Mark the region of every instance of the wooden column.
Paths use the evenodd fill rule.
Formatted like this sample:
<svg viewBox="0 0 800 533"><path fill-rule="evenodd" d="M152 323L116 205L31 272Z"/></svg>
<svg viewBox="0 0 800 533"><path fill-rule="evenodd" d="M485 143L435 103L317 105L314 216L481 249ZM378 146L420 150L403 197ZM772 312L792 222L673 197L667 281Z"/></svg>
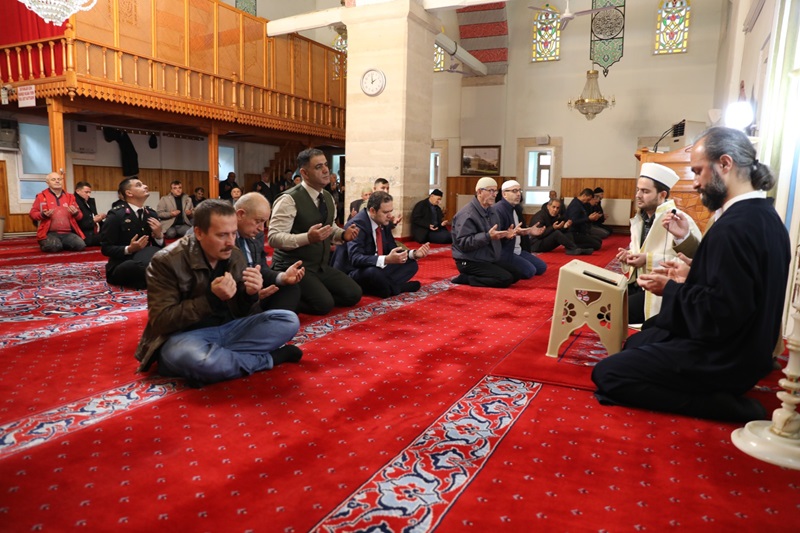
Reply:
<svg viewBox="0 0 800 533"><path fill-rule="evenodd" d="M214 123L211 127L208 137L208 166L209 170L207 190L207 198L217 198L219 195L219 142L218 125Z"/></svg>
<svg viewBox="0 0 800 533"><path fill-rule="evenodd" d="M46 98L50 136L50 144L51 152L52 170L57 172L66 169L65 137L64 128L64 112L62 102L60 98ZM66 189L66 183L64 185Z"/></svg>

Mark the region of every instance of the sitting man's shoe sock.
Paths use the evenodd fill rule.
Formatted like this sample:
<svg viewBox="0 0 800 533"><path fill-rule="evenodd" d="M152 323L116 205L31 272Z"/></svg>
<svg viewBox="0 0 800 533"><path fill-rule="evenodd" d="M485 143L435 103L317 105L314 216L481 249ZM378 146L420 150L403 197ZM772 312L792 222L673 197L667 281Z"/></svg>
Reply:
<svg viewBox="0 0 800 533"><path fill-rule="evenodd" d="M583 249L579 248L570 248L565 250L565 254L573 256L578 255L583 255Z"/></svg>
<svg viewBox="0 0 800 533"><path fill-rule="evenodd" d="M417 292L421 287L421 283L417 281L408 281L410 282L403 283L400 288L400 293L409 292Z"/></svg>
<svg viewBox="0 0 800 533"><path fill-rule="evenodd" d="M196 379L192 378L185 378L185 382L187 386L191 388L196 389L202 388L205 384L202 382Z"/></svg>
<svg viewBox="0 0 800 533"><path fill-rule="evenodd" d="M582 248L583 255L592 255L594 251L594 249L592 248L584 248L583 250Z"/></svg>
<svg viewBox="0 0 800 533"><path fill-rule="evenodd" d="M466 276L462 274L461 274L451 280L452 283L457 284L468 284L468 280Z"/></svg>
<svg viewBox="0 0 800 533"><path fill-rule="evenodd" d="M273 361L273 367L288 362L299 362L302 357L302 350L296 346L287 344L273 351L271 354Z"/></svg>

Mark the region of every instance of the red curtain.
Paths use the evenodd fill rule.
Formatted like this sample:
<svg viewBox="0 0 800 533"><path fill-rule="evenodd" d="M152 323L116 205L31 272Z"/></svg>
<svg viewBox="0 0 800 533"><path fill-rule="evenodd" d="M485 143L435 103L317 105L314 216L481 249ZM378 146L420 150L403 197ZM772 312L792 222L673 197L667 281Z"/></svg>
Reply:
<svg viewBox="0 0 800 533"><path fill-rule="evenodd" d="M0 46L36 40L46 38L54 38L62 36L67 25L57 26L51 23L47 23L18 0L1 0L0 5L0 18L3 22L3 29L0 33ZM11 64L11 72L8 72L8 66L4 54L0 55L0 76L3 82L13 81L17 82L21 81L40 76L38 50L35 46L32 51L33 57L33 73L29 72L27 56L27 50L23 47L21 54L22 72L17 68L17 51L12 49L9 57ZM46 75L60 75L62 70L62 58L61 44L55 46L56 64L56 73L50 73L50 47L46 45L43 51L45 58L44 62Z"/></svg>
<svg viewBox="0 0 800 533"><path fill-rule="evenodd" d="M0 34L0 46L33 40L63 35L66 25L59 26L49 23L45 23L43 19L30 10L23 4L17 0L3 0L0 4L0 18L3 22L4 29Z"/></svg>

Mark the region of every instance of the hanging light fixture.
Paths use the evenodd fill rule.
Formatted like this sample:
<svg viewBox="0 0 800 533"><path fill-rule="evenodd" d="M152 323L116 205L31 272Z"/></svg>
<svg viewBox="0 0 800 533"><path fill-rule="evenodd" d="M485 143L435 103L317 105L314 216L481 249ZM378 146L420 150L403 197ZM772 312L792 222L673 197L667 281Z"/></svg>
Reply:
<svg viewBox="0 0 800 533"><path fill-rule="evenodd" d="M46 22L61 26L70 17L79 11L87 11L96 5L97 0L18 0L30 10L34 12Z"/></svg>
<svg viewBox="0 0 800 533"><path fill-rule="evenodd" d="M579 98L574 100L570 99L567 106L571 109L575 109L585 116L587 120L591 120L605 109L615 105L615 99L612 95L610 101L603 96L598 85L598 70L589 70L587 73L587 81Z"/></svg>

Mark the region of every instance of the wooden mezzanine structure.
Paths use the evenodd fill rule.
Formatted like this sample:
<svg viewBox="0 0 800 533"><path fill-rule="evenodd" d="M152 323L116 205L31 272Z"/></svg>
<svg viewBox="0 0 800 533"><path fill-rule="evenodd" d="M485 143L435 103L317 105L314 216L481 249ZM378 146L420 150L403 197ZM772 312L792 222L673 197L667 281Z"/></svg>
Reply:
<svg viewBox="0 0 800 533"><path fill-rule="evenodd" d="M145 169L151 190L167 191L172 179L184 180L185 187L204 186L210 196L216 196L219 139L275 145L285 150L272 172L276 176L301 147L319 145L343 146L345 134L345 58L341 53L295 34L276 37L266 36L266 20L255 17L215 0L99 0L91 10L73 16L59 35L0 45L0 83L14 87L34 85L37 107L16 109L17 94L4 110L21 115L46 116L50 127L52 168L66 168L65 119L140 131L156 131L208 140L208 173ZM91 181L95 189L115 190L122 176L109 167L74 166L74 177ZM6 216L6 232L33 230L27 215L8 214L6 190L0 199L0 209Z"/></svg>

